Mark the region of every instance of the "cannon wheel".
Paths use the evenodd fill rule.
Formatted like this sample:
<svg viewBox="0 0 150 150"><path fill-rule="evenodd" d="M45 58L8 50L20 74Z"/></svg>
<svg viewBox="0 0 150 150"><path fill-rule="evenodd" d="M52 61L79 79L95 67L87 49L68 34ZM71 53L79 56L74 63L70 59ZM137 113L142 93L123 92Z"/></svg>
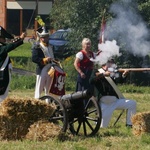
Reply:
<svg viewBox="0 0 150 150"><path fill-rule="evenodd" d="M97 101L94 97L91 97L86 104L83 109L83 113L77 117L75 117L71 120L69 120L69 129L72 134L77 135L91 136L95 135L98 131L100 127L101 121L101 109Z"/></svg>
<svg viewBox="0 0 150 150"><path fill-rule="evenodd" d="M53 107L57 107L56 108L53 114L49 119L50 122L52 122L60 127L61 127L61 131L66 132L68 124L68 119L66 110L64 106L61 101L57 98L55 96L55 98L51 96L44 96L40 98L40 100L44 100L49 102L51 104L55 106Z"/></svg>

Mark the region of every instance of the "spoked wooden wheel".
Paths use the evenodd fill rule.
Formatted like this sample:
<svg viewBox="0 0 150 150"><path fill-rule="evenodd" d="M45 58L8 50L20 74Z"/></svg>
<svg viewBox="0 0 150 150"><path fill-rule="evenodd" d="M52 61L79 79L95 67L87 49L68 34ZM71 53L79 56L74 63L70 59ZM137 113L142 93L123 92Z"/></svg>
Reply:
<svg viewBox="0 0 150 150"><path fill-rule="evenodd" d="M55 98L51 96L44 96L39 99L43 100L48 101L48 102L56 107L56 108L53 114L49 119L50 122L52 122L60 127L63 132L65 132L67 129L68 123L68 119L66 110L61 102L58 98Z"/></svg>
<svg viewBox="0 0 150 150"><path fill-rule="evenodd" d="M69 121L69 128L72 134L77 135L91 136L95 135L98 131L100 127L101 121L101 111L100 107L98 103L95 99L94 97L93 97L89 99L86 104L82 103L82 109L81 106L81 100L80 103L80 107L79 105L77 111L74 112L73 117L72 119L70 116Z"/></svg>

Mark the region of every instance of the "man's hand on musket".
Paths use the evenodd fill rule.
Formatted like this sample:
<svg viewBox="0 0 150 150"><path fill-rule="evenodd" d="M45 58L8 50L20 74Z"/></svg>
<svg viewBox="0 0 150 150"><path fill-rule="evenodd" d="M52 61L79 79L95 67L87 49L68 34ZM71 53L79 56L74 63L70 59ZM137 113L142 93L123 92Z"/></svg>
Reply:
<svg viewBox="0 0 150 150"><path fill-rule="evenodd" d="M107 71L102 74L105 76L110 76L111 72L109 71Z"/></svg>
<svg viewBox="0 0 150 150"><path fill-rule="evenodd" d="M129 72L128 68L127 70L126 68L122 74L122 77L126 77Z"/></svg>

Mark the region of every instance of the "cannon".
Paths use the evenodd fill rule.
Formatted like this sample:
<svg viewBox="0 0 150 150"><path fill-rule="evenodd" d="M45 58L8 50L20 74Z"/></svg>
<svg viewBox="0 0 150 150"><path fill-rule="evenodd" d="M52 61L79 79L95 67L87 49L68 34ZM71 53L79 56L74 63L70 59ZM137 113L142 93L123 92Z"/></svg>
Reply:
<svg viewBox="0 0 150 150"><path fill-rule="evenodd" d="M92 92L89 90L83 90L85 91L80 91L73 93L65 95L64 94L61 98L61 100L65 101L66 100L74 100L82 98L88 98L92 96Z"/></svg>
<svg viewBox="0 0 150 150"><path fill-rule="evenodd" d="M64 95L59 97L57 96L44 96L39 99L43 100L47 100L50 102L48 103L54 104L56 108L54 113L53 114L49 119L49 121L54 123L61 127L61 130L64 132L68 131L74 135L78 135L91 136L95 135L98 131L100 127L101 121L101 110L99 105L98 102L95 97L92 96L93 92L92 94L91 90L86 90L82 91L76 92L73 93Z"/></svg>
<svg viewBox="0 0 150 150"><path fill-rule="evenodd" d="M61 97L60 98L62 102L65 106L67 108L71 107L74 103L75 106L76 102L78 106L80 102L81 104L82 102L82 100L90 98L92 96L92 92L89 90L83 90L85 91L80 91L69 94L64 95Z"/></svg>

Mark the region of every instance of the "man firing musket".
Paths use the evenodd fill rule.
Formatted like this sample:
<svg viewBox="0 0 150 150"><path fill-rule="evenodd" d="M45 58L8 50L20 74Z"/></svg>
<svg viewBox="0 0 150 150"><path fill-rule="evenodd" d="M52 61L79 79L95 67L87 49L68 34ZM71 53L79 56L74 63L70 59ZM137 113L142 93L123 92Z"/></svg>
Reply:
<svg viewBox="0 0 150 150"><path fill-rule="evenodd" d="M129 72L139 72L150 71L150 68L117 68L117 65L115 64L113 59L109 60L109 63L110 61L113 65L112 66L108 68L109 73L110 71L110 76L116 78L120 77L119 76L119 73L123 73L123 77L125 77L124 74L127 74Z"/></svg>
<svg viewBox="0 0 150 150"><path fill-rule="evenodd" d="M115 70L117 67L113 60L110 60L103 64L102 64L100 69L93 70L93 72L89 81L90 83L94 85L95 88L94 93L95 91L94 95L96 95L98 100L101 107L102 113L102 117L101 128L104 128L108 126L112 115L114 110L122 110L121 114L117 119L114 125L118 122L119 118L123 113L125 109L127 111L126 122L126 126L128 127L132 127L132 124L131 119L132 115L136 113L136 101L125 98L115 83L116 76L114 76L115 72L112 72L113 68ZM128 71L126 70L122 73L125 77L127 75Z"/></svg>

